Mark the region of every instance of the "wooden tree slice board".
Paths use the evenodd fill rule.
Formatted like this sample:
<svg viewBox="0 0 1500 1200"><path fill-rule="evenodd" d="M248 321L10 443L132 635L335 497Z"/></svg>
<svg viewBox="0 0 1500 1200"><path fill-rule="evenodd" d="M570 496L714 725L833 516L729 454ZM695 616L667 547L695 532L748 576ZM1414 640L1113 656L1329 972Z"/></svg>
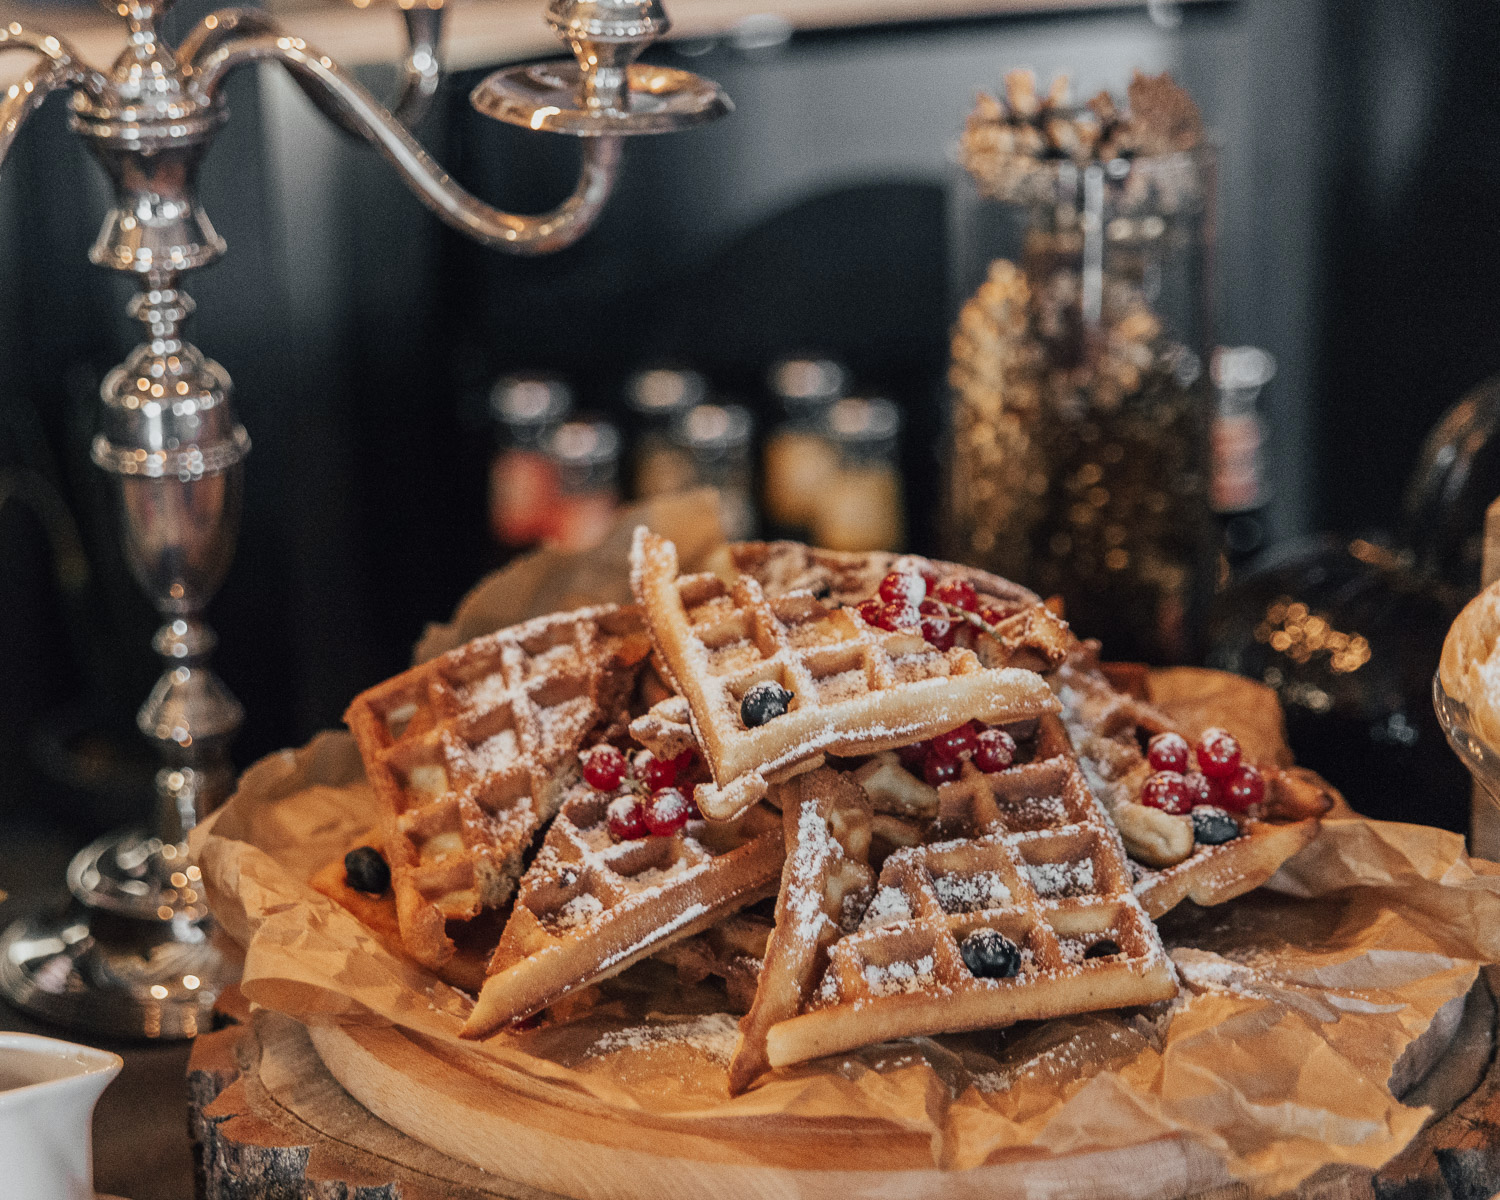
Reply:
<svg viewBox="0 0 1500 1200"><path fill-rule="evenodd" d="M380 1200L601 1198L851 1200L856 1197L1133 1198L1240 1200L1250 1189L1227 1181L1221 1164L1202 1149L1169 1138L1124 1150L997 1164L962 1173L892 1166L916 1161L886 1127L874 1138L850 1130L842 1140L769 1134L754 1146L690 1137L664 1143L638 1123L613 1127L597 1115L479 1081L389 1028L328 1026L312 1032L274 1013L240 1014L244 1022L198 1038L189 1072L193 1132L200 1170L200 1195L218 1200L295 1196ZM1422 1077L1406 1092L1407 1103L1433 1107L1435 1117L1419 1138L1379 1173L1329 1166L1295 1192L1303 1200L1472 1200L1500 1191L1500 1073L1495 1054L1494 968L1483 981L1414 1047L1401 1066L1406 1078ZM863 1169L836 1169L852 1153L862 1155Z"/></svg>

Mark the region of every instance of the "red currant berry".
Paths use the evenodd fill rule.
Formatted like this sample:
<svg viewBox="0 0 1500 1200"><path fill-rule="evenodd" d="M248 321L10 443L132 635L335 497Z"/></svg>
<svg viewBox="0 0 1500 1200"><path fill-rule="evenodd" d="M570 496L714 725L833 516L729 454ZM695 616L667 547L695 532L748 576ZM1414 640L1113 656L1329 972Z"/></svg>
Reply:
<svg viewBox="0 0 1500 1200"><path fill-rule="evenodd" d="M1147 756L1153 771L1169 771L1184 773L1189 769L1190 747L1183 737L1173 732L1164 732L1156 735L1149 740Z"/></svg>
<svg viewBox="0 0 1500 1200"><path fill-rule="evenodd" d="M1189 797L1193 806L1205 805L1220 806L1220 796L1222 788L1219 782L1209 778L1198 771L1187 771L1183 776L1187 786Z"/></svg>
<svg viewBox="0 0 1500 1200"><path fill-rule="evenodd" d="M616 841L636 840L645 838L650 832L645 820L641 805L634 795L623 795L610 802L606 811L609 832Z"/></svg>
<svg viewBox="0 0 1500 1200"><path fill-rule="evenodd" d="M668 787L655 791L643 807L644 823L653 836L670 836L684 827L691 814L689 803L680 790L674 787Z"/></svg>
<svg viewBox="0 0 1500 1200"><path fill-rule="evenodd" d="M1241 750L1237 741L1223 729L1211 728L1202 734L1196 747L1196 753L1199 769L1210 778L1224 780L1233 775L1241 760Z"/></svg>
<svg viewBox="0 0 1500 1200"><path fill-rule="evenodd" d="M977 734L973 762L978 769L986 773L994 773L1008 769L1014 763L1017 751L1016 743L1010 734L1000 729L987 729Z"/></svg>
<svg viewBox="0 0 1500 1200"><path fill-rule="evenodd" d="M961 764L958 760L945 758L936 753L929 753L923 764L923 778L932 787L957 780L961 773Z"/></svg>
<svg viewBox="0 0 1500 1200"><path fill-rule="evenodd" d="M613 746L598 745L583 755L583 773L586 780L593 788L603 791L612 791L620 785L628 771L628 764L623 754Z"/></svg>
<svg viewBox="0 0 1500 1200"><path fill-rule="evenodd" d="M1221 807L1237 812L1242 812L1263 800L1265 792L1265 781L1260 771L1252 765L1246 764L1238 767L1222 786Z"/></svg>
<svg viewBox="0 0 1500 1200"><path fill-rule="evenodd" d="M678 769L675 760L660 760L648 750L637 755L635 762L635 775L653 790L674 786Z"/></svg>
<svg viewBox="0 0 1500 1200"><path fill-rule="evenodd" d="M924 616L920 623L923 639L939 651L947 651L955 645L957 630L954 623L945 617L937 616Z"/></svg>
<svg viewBox="0 0 1500 1200"><path fill-rule="evenodd" d="M977 612L980 606L977 594L972 584L960 578L946 580L938 584L932 593L935 598L943 602L967 611Z"/></svg>
<svg viewBox="0 0 1500 1200"><path fill-rule="evenodd" d="M883 578L878 588L878 596L887 603L917 605L926 597L927 589L926 581L917 573L892 572Z"/></svg>
<svg viewBox="0 0 1500 1200"><path fill-rule="evenodd" d="M920 617L916 608L910 604L900 603L886 603L882 607L876 622L879 628L892 632L914 630L920 626Z"/></svg>
<svg viewBox="0 0 1500 1200"><path fill-rule="evenodd" d="M703 820L703 815L696 800L696 793L699 783L689 783L684 785L679 785L679 788L683 793L688 803L690 820Z"/></svg>
<svg viewBox="0 0 1500 1200"><path fill-rule="evenodd" d="M952 730L935 736L931 741L932 752L940 757L952 760L958 760L975 750L975 732L967 723Z"/></svg>
<svg viewBox="0 0 1500 1200"><path fill-rule="evenodd" d="M1141 803L1175 815L1187 814L1191 809L1192 803L1187 784L1182 774L1172 771L1158 771L1147 779L1142 789Z"/></svg>
<svg viewBox="0 0 1500 1200"><path fill-rule="evenodd" d="M861 618L868 624L878 626L880 614L885 604L877 598L869 598L855 606L855 610Z"/></svg>
<svg viewBox="0 0 1500 1200"><path fill-rule="evenodd" d="M928 742L923 741L896 748L896 753L903 766L920 772L922 766L928 754L930 747Z"/></svg>
<svg viewBox="0 0 1500 1200"><path fill-rule="evenodd" d="M696 759L696 751L690 746L671 761L679 777L682 773L691 769Z"/></svg>

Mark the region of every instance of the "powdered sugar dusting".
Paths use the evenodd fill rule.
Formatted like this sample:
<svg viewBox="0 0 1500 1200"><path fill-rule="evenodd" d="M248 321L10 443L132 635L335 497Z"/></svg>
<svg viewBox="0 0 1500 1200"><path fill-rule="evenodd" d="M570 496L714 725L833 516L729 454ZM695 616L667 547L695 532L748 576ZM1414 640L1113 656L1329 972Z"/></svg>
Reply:
<svg viewBox="0 0 1500 1200"><path fill-rule="evenodd" d="M1009 903L1013 896L996 871L982 871L971 874L935 874L932 879L940 903L946 913L962 913L1000 907Z"/></svg>
<svg viewBox="0 0 1500 1200"><path fill-rule="evenodd" d="M1062 896L1075 896L1089 893L1093 890L1095 880L1093 859L1086 858L1073 862L1027 864L1027 870L1033 885L1039 896L1050 898Z"/></svg>
<svg viewBox="0 0 1500 1200"><path fill-rule="evenodd" d="M720 1065L727 1065L734 1051L738 1035L737 1022L729 1014L715 1013L695 1017L636 1026L604 1033L586 1053L594 1058L621 1052L642 1052L663 1047L684 1047L698 1052Z"/></svg>
<svg viewBox="0 0 1500 1200"><path fill-rule="evenodd" d="M933 991L937 987L934 958L929 953L912 962L896 961L883 966L867 962L864 967L864 977L872 995L877 997L891 995Z"/></svg>

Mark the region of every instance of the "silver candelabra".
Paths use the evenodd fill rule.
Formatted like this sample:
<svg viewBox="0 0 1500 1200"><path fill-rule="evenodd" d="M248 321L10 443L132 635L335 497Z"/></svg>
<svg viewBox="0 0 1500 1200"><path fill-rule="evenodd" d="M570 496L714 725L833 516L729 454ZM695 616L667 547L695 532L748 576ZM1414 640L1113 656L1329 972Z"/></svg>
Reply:
<svg viewBox="0 0 1500 1200"><path fill-rule="evenodd" d="M165 620L152 642L167 667L137 716L140 728L162 751L157 829L108 835L76 855L67 874L72 900L66 912L21 919L0 935L0 993L43 1018L113 1036L184 1037L206 1027L217 992L234 976L212 943L199 873L186 852L185 833L228 794L233 782L227 747L244 716L240 705L206 663L216 638L200 617L232 559L249 438L233 413L229 375L181 335L194 303L179 285L182 273L215 262L227 249L198 203L196 181L200 160L227 117L222 88L231 71L248 63L279 62L325 116L377 148L438 218L485 245L520 254L543 254L569 246L592 226L615 184L623 136L672 131L715 119L732 107L717 85L680 70L639 64L638 55L669 26L658 0L552 0L545 15L574 58L502 69L486 78L470 96L478 111L507 123L584 138L580 178L571 196L547 214L517 216L484 204L445 175L409 131L429 105L441 79L441 0L403 10L409 44L400 94L389 110L334 62L257 11L228 9L209 15L174 49L160 36L159 23L171 0L105 0L129 24L128 44L107 73L86 66L64 40L14 23L0 27L0 50L30 50L39 58L18 84L0 94L0 163L26 118L54 91L71 90L71 128L88 143L113 182L115 199L89 256L97 265L132 274L140 290L128 307L147 337L101 384L102 422L91 456L117 483L126 559Z"/></svg>

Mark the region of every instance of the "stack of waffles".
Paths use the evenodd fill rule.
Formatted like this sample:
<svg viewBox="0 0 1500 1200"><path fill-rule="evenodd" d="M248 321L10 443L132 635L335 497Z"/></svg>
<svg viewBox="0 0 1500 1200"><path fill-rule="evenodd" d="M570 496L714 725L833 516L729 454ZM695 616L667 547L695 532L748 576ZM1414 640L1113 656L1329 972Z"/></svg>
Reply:
<svg viewBox="0 0 1500 1200"><path fill-rule="evenodd" d="M376 841L388 863L395 932L411 957L472 986L451 964L479 929L497 928L465 1035L485 1038L545 1012L564 1020L564 1000L650 956L675 967L684 981L723 980L726 1008L744 1013L729 1086L740 1092L774 1069L881 1041L1162 1001L1175 993L1175 977L1151 919L1185 897L1213 904L1257 885L1316 830L1315 801L1298 775L1272 775L1267 812L1241 817L1243 837L1163 864L1116 823L1140 805L1145 737L1172 727L1150 704L1112 685L1093 653L1032 593L981 571L907 556L834 554L791 543L729 545L701 573L682 574L673 544L638 529L632 553L634 604L547 616L477 640L360 695L347 714L382 811ZM887 620L870 607L889 578L920 577L936 596L967 598L920 610L942 614L932 625ZM940 742L954 753L935 773L919 763ZM679 809L651 807L675 787Z"/></svg>

